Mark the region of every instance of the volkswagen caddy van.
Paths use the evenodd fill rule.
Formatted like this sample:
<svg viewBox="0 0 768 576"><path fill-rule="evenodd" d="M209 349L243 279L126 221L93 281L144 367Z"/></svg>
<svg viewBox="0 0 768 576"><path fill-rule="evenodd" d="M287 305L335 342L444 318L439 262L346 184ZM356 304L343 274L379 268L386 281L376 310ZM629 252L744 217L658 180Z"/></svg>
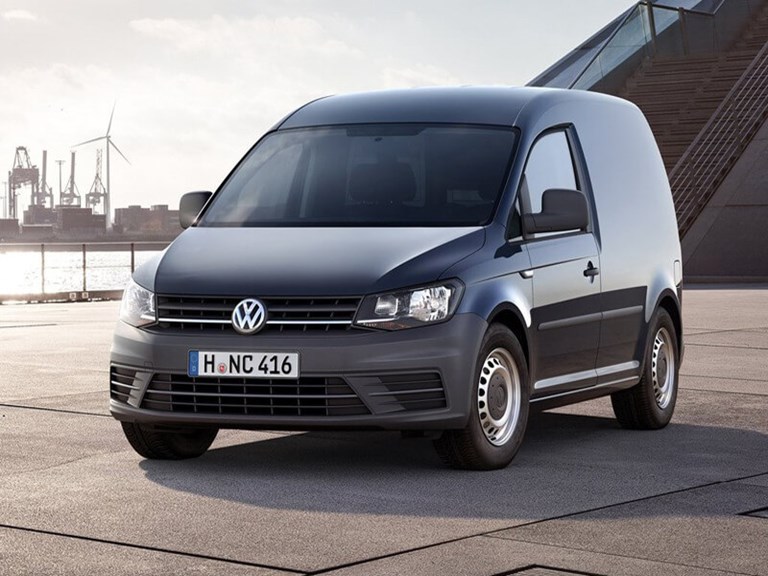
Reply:
<svg viewBox="0 0 768 576"><path fill-rule="evenodd" d="M192 192L181 198L180 219L185 230L163 253L138 269L125 292L111 353L110 408L133 448L145 458L174 459L201 456L221 429L389 429L430 436L444 462L459 468L490 469L507 466L521 447L530 412L609 395L619 423L626 428L651 429L665 427L674 413L683 348L681 318L681 250L670 188L658 149L644 115L632 103L596 93L541 89L463 87L398 90L335 96L312 101L283 119L257 142L215 192Z"/></svg>

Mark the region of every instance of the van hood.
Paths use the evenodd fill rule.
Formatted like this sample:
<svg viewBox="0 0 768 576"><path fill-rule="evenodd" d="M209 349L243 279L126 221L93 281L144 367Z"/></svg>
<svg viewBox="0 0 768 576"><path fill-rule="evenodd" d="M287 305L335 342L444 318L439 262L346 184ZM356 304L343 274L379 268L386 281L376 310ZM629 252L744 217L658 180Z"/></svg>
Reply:
<svg viewBox="0 0 768 576"><path fill-rule="evenodd" d="M219 228L195 227L187 230L172 243L161 258L151 264L157 267L154 275L148 270L137 270L136 281L158 293L179 295L284 296L356 296L423 284L437 280L445 270L484 246L485 230L479 227L439 228Z"/></svg>

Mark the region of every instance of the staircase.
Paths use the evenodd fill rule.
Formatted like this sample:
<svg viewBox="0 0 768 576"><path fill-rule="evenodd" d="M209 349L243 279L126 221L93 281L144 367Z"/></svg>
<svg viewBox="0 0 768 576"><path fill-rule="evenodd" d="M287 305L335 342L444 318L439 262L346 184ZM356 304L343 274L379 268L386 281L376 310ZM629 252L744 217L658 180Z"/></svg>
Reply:
<svg viewBox="0 0 768 576"><path fill-rule="evenodd" d="M627 80L625 87L618 95L636 103L645 114L655 135L670 178L682 237L686 232L724 178L745 147L765 120L768 113L768 4L752 21L738 43L729 50L713 56L693 56L649 60Z"/></svg>

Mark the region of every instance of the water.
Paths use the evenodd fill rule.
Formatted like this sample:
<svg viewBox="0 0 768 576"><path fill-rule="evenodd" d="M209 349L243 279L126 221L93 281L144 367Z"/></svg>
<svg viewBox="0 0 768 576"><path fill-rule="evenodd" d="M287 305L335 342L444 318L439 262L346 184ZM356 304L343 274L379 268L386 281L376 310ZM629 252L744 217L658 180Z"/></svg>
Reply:
<svg viewBox="0 0 768 576"><path fill-rule="evenodd" d="M54 251L53 245L47 245L45 255L45 279L44 292L48 293L90 290L111 290L124 288L131 275L131 254L128 248L124 251L100 251L96 248L89 248L86 254L86 281L83 287L83 258L81 248L76 251ZM37 251L13 252L0 252L0 295L38 294L43 292L41 252ZM135 253L135 266L139 266L161 251L155 250L137 251Z"/></svg>

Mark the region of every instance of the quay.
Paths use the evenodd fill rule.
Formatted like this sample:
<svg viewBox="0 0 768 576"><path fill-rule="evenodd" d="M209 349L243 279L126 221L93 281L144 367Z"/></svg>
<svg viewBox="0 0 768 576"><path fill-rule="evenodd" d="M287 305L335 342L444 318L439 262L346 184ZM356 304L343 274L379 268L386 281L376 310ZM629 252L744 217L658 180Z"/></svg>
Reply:
<svg viewBox="0 0 768 576"><path fill-rule="evenodd" d="M290 574L379 575L522 575L673 576L768 575L768 286L686 289L683 302L686 346L677 410L668 428L654 432L623 431L613 418L608 398L540 414L533 419L521 452L508 469L482 473L444 469L426 440L385 432L300 433L223 431L205 456L186 462L143 461L128 445L108 410L108 354L120 302L10 305L0 307L0 575L107 574L286 575Z"/></svg>

